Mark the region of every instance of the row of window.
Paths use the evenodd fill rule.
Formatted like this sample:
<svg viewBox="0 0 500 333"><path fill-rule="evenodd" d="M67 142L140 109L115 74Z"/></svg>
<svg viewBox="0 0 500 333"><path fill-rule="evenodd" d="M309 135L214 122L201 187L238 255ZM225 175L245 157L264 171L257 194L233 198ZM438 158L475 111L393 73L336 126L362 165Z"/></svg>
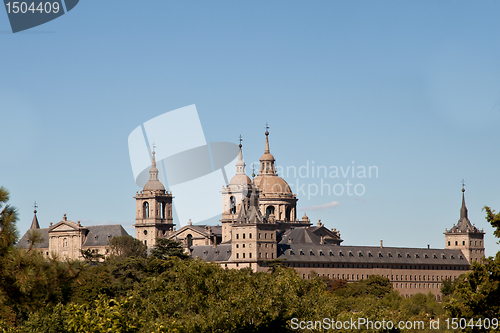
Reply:
<svg viewBox="0 0 500 333"><path fill-rule="evenodd" d="M357 256L362 258L366 256L362 252L358 252ZM318 251L319 256L325 256L325 252L322 250ZM328 256L335 257L334 251L330 250ZM350 257L356 257L350 250L347 255ZM316 255L313 250L309 250L309 255L314 256ZM345 256L343 251L339 251L339 257L343 257ZM370 252L368 252L367 257L372 258L375 256ZM407 260L413 258L408 252L406 255ZM299 255L305 255L305 253L301 248L299 251ZM380 251L377 256L380 258L384 258L384 256ZM393 254L389 252L386 256L393 259ZM447 259L446 254L441 254L441 259ZM396 258L403 258L402 254L398 253ZM419 254L415 254L415 259L419 259L421 258ZM430 258L428 254L424 254L425 260ZM292 250L289 251L290 255L295 255L295 252ZM438 256L436 254L432 254L434 259L438 259ZM450 255L450 259L455 259L455 255ZM458 259L463 260L463 256L460 255Z"/></svg>
<svg viewBox="0 0 500 333"><path fill-rule="evenodd" d="M364 274L358 275L360 274L330 274L322 274L322 276L327 278L348 280L352 281L354 280L359 281L361 276L361 280L366 279ZM436 276L436 281L440 283L430 283L427 285L442 285L441 281L448 279L454 280L458 277L454 276ZM396 288L400 287L403 288L403 283L395 283ZM419 289L422 284L425 288L426 283L418 283ZM389 275L380 275L383 277L387 277L389 280ZM404 283L406 289L408 287L408 283ZM371 276L367 273L366 277L367 279ZM413 283L409 283L410 288L412 288ZM390 281L394 281L392 274ZM303 278L305 278L306 274L303 274ZM417 288L417 283L415 283L415 288ZM431 280L434 281L434 275ZM318 278L321 274L317 274ZM396 280L397 282L397 275ZM411 282L411 275L410 280ZM425 281L425 275L424 278ZM427 277L430 278L430 276ZM416 275L415 278L416 280Z"/></svg>
<svg viewBox="0 0 500 333"><path fill-rule="evenodd" d="M269 243L264 243L264 247L267 248L268 248L268 244L270 248L274 248L274 244L273 243L267 244ZM262 247L263 244L262 243L258 243L259 247ZM236 248L239 248L239 245L241 244L236 243ZM245 243L242 243L242 248L245 248ZM250 249L252 244L250 242L248 245L248 246Z"/></svg>
<svg viewBox="0 0 500 333"><path fill-rule="evenodd" d="M274 253L271 253L269 258L269 254L267 253L263 254L265 255L263 256L261 252L259 252L258 258L261 259L266 258L264 259L274 259ZM239 259L240 257L240 253L236 253L236 259ZM246 258L246 254L244 253L242 253L242 259L244 259ZM252 257L252 253L248 253L248 258L251 259Z"/></svg>
<svg viewBox="0 0 500 333"><path fill-rule="evenodd" d="M307 267L330 268L367 268L371 269L376 268L404 269L413 269L436 270L468 270L468 266L443 266L409 265L395 265L361 264L345 264L323 263L285 263L283 264L289 267Z"/></svg>
<svg viewBox="0 0 500 333"><path fill-rule="evenodd" d="M264 239L268 239L267 238L268 233L266 231L264 234ZM246 234L244 233L242 233L242 239L244 239L246 238ZM249 233L248 236L249 239L253 238L252 237L252 233ZM236 235L236 239L239 239L240 235L238 232ZM273 239L273 234L275 234L271 232L270 235L270 239ZM260 239L261 239L262 234L260 232L258 235L259 240Z"/></svg>
<svg viewBox="0 0 500 333"><path fill-rule="evenodd" d="M455 241L455 246L458 246L458 241ZM451 241L448 241L448 246L452 245L451 244ZM482 241L479 241L479 246L483 245L482 244ZM462 241L462 245L465 246L465 241ZM474 240L474 245L478 245L476 240L475 242ZM470 246L472 246L473 245L471 240L470 242Z"/></svg>
<svg viewBox="0 0 500 333"><path fill-rule="evenodd" d="M157 211L157 215L160 215L160 218L164 219L168 217L172 217L172 212L168 205L164 202L161 202L160 204L161 206L160 211ZM148 202L144 202L143 205L143 218L148 218L150 217L149 204Z"/></svg>

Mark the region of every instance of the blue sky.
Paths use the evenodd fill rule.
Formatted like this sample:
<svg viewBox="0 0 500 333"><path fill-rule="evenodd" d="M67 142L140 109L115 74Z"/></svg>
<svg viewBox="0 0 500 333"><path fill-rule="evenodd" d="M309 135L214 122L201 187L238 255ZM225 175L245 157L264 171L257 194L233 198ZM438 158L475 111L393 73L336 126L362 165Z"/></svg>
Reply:
<svg viewBox="0 0 500 333"><path fill-rule="evenodd" d="M378 166L378 177L326 179L332 185L348 181L363 184L366 190L363 196L305 195L299 192L299 207L327 205L326 209L306 211L314 223L320 218L327 227L340 229L345 245L378 245L382 238L385 246L444 247L444 229L452 227L459 219L461 179L466 179L466 197L470 220L486 232L486 254L491 255L500 250L481 209L485 204L500 210L500 181L498 152L500 112L500 30L498 1L229 1L151 1L147 3L87 0L56 20L24 32L11 34L6 12L0 11L0 124L0 183L11 191L11 203L20 210L19 230L24 233L31 223L34 200L38 201L39 220L43 228L62 219L65 212L70 220L81 220L83 224L121 223L130 231L135 218L134 194L137 190L128 156L127 138L132 130L146 121L173 109L196 104L207 142L234 141L242 134L247 165L258 160L264 149L264 123L270 123L271 150L280 166L322 165L327 166ZM307 184L318 184L322 179L307 179ZM288 177L292 190L297 179Z"/></svg>

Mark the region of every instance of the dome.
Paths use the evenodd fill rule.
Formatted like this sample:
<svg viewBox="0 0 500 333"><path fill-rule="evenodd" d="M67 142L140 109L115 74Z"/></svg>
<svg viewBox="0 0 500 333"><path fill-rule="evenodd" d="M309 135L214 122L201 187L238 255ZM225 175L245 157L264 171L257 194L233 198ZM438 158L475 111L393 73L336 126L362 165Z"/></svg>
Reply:
<svg viewBox="0 0 500 333"><path fill-rule="evenodd" d="M270 153L265 153L261 156L260 161L275 161L274 156Z"/></svg>
<svg viewBox="0 0 500 333"><path fill-rule="evenodd" d="M156 180L149 180L145 185L143 189L144 190L165 190L164 186L163 185L160 181Z"/></svg>
<svg viewBox="0 0 500 333"><path fill-rule="evenodd" d="M285 180L278 176L273 175L265 176L258 175L254 180L254 184L260 189L263 194L292 194L291 188Z"/></svg>
<svg viewBox="0 0 500 333"><path fill-rule="evenodd" d="M230 185L238 185L251 184L251 179L245 174L235 174L237 175L233 176L230 182Z"/></svg>

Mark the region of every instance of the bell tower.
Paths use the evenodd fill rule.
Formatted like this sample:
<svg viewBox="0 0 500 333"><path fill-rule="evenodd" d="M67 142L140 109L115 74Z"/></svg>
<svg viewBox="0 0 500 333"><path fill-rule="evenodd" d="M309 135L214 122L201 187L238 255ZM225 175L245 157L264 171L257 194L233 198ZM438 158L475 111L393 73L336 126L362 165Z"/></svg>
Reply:
<svg viewBox="0 0 500 333"><path fill-rule="evenodd" d="M450 229L445 229L445 249L461 249L469 263L480 260L485 257L484 238L484 231L479 229L472 224L468 218L468 211L465 202L465 185L463 181L462 194L462 204L460 212L460 218L457 224Z"/></svg>
<svg viewBox="0 0 500 333"><path fill-rule="evenodd" d="M247 197L252 188L251 179L246 175L245 168L245 164L243 160L242 145L242 139L240 134L239 141L240 139L238 159L236 166L236 174L231 180L229 185L223 187L222 192L222 200L223 210L221 222L222 226L222 241L223 243L231 240L231 232L232 226L235 222L241 209L243 200Z"/></svg>
<svg viewBox="0 0 500 333"><path fill-rule="evenodd" d="M153 144L152 161L152 165L149 173L150 177L148 182L145 185L142 191L136 193L136 217L135 230L136 238L145 244L148 248L154 246L156 242L156 238L166 238L173 230L174 226L172 214L172 201L173 197L171 192L166 191L163 185L158 178L158 170L156 166L155 153Z"/></svg>

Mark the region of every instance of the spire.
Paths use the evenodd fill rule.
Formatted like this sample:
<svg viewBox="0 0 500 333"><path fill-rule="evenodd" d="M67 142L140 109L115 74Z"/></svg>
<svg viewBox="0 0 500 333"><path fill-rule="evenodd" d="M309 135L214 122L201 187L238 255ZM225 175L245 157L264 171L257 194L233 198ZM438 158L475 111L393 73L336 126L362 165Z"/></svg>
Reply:
<svg viewBox="0 0 500 333"><path fill-rule="evenodd" d="M152 149L153 147L152 154L152 166L149 172L150 176L150 181L158 181L158 170L156 167L155 150L155 146L153 142Z"/></svg>
<svg viewBox="0 0 500 333"><path fill-rule="evenodd" d="M152 156L152 166L156 168L155 152L155 146L153 142L152 149L153 147Z"/></svg>
<svg viewBox="0 0 500 333"><path fill-rule="evenodd" d="M30 229L40 229L40 228L36 213L37 213L37 210L36 210L38 206L37 205L35 200L34 207L34 215Z"/></svg>
<svg viewBox="0 0 500 333"><path fill-rule="evenodd" d="M265 131L266 139L265 150L265 154L269 154L270 153L269 144L268 136L269 134L268 130L269 128L268 124L266 122L266 133Z"/></svg>
<svg viewBox="0 0 500 333"><path fill-rule="evenodd" d="M266 124L266 130L265 134L266 136L265 151L263 155L261 156L260 160L261 164L260 167L259 176L264 174L271 175L276 175L276 173L274 165L275 160L273 155L270 153L269 144L269 137L268 139L269 133L269 127L267 123Z"/></svg>
<svg viewBox="0 0 500 333"><path fill-rule="evenodd" d="M464 196L465 190L465 183L466 182L462 181L462 186L463 184L462 191L463 196L462 199L462 204L460 212L460 219L468 219L468 211L466 207L465 200L465 194Z"/></svg>
<svg viewBox="0 0 500 333"><path fill-rule="evenodd" d="M242 147L242 138L240 134L239 141L240 139L239 149L238 160L236 164L236 174L239 175L244 175L245 173L245 164L243 160Z"/></svg>
<svg viewBox="0 0 500 333"><path fill-rule="evenodd" d="M156 166L155 151L155 146L153 142L152 149L153 147L152 154L152 165L149 172L150 178L149 176L149 181L145 184L144 189L145 190L165 190L163 184L159 181L158 176L158 170Z"/></svg>

